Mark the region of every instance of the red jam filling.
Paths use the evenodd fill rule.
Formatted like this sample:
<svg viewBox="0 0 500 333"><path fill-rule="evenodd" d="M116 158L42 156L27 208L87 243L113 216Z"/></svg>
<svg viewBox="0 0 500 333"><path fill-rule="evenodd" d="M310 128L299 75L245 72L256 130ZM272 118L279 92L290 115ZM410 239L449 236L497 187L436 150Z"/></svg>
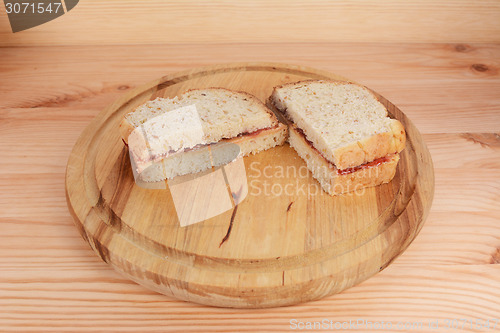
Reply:
<svg viewBox="0 0 500 333"><path fill-rule="evenodd" d="M343 169L344 170L337 169L337 173L340 175L346 175L355 172L359 170L378 166L389 161L391 156L390 154L385 156L366 163L361 165L349 168ZM299 128L295 127L295 128L300 134L312 149L313 149L319 154L330 164L334 166L334 164L326 159L321 153L320 151L315 148L312 142L308 140L303 130Z"/></svg>

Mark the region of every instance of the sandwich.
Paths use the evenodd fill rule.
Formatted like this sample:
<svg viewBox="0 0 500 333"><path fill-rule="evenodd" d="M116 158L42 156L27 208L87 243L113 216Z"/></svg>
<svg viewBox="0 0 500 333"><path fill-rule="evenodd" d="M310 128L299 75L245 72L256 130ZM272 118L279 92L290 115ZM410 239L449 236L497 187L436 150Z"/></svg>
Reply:
<svg viewBox="0 0 500 333"><path fill-rule="evenodd" d="M283 144L287 136L287 126L279 122L274 113L255 97L243 92L237 92L222 88L210 88L206 89L193 89L173 98L157 98L138 107L133 111L125 115L120 124L120 131L123 142L128 145L134 172L142 181L153 182L171 179L177 176L200 172L216 166L224 165L239 157L256 153Z"/></svg>
<svg viewBox="0 0 500 333"><path fill-rule="evenodd" d="M403 125L397 120L389 118L387 110L371 91L357 84L339 81L315 80L286 84L275 87L269 99L269 106L280 114L289 126L289 142L306 164L313 176L327 193L335 195L389 182L393 179L399 159L399 154L405 146L406 137Z"/></svg>

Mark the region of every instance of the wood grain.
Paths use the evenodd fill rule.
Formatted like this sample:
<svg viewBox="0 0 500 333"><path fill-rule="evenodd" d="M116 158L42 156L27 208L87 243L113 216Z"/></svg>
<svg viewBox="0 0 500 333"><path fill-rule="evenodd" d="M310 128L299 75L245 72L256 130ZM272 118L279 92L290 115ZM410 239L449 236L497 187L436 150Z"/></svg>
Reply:
<svg viewBox="0 0 500 333"><path fill-rule="evenodd" d="M418 131L397 107L379 96L391 115L402 122L407 132L407 145L402 153L395 179L391 183L342 196L330 196L318 189L317 182L308 174L302 177L300 170L305 164L287 144L243 159L248 193L245 200L233 208L195 225L181 227L178 208L172 199L176 190L171 182L166 190L143 189L134 182L127 150L121 141L118 129L122 117L139 105L158 96L173 97L186 90L213 86L248 92L265 101L276 85L308 79L342 79L335 75L310 68L268 63L240 63L194 69L166 76L131 92L101 112L83 132L70 155L67 168L66 190L69 209L81 234L103 260L126 276L156 291L185 300L223 307L254 308L288 305L316 299L344 290L387 267L411 242L421 228L431 204L434 190L434 177L431 159ZM291 166L296 175L268 176L262 168L268 165L288 171ZM281 190L278 195L272 191L275 185ZM294 189L285 195L284 188ZM265 184L273 186L266 190Z"/></svg>
<svg viewBox="0 0 500 333"><path fill-rule="evenodd" d="M207 3L193 0L176 2L127 0L116 4L94 0L87 0L79 3L73 10L56 20L21 33L12 34L4 11L0 11L0 45L7 46L40 45L82 45L193 43L222 42L232 43L243 41L251 43L258 42L278 43L283 41L294 42L442 42L475 42L498 43L500 39L500 2L493 0L479 0L471 2L466 0L438 1L429 0L414 2L400 0L384 1L330 1L316 0L312 1L298 0L285 1L279 0L240 1L220 0Z"/></svg>
<svg viewBox="0 0 500 333"><path fill-rule="evenodd" d="M500 238L498 205L492 200L483 205L484 196L475 196L478 187L491 192L490 180L482 176L478 168L494 173L499 170L500 149L468 140L469 135L495 137L500 131L499 73L500 45L476 43L472 40L450 40L443 44L373 43L287 43L285 38L279 45L240 42L236 44L139 45L0 48L0 72L0 138L4 143L0 148L0 331L193 331L251 331L274 332L290 330L289 322L291 318L345 320L360 318L376 321L421 320L425 322L437 319L498 317L500 300L498 279ZM211 308L180 301L152 292L122 277L97 258L76 230L66 207L64 195L64 171L68 156L79 134L101 110L129 90L161 75L204 65L245 60L284 62L315 66L353 79L374 89L400 107L419 128L432 155L436 174L436 195L426 224L410 247L383 272L345 292L311 303L285 308L261 310L236 310ZM448 196L458 192L449 184L462 184L460 191L463 199L459 208ZM490 70L481 72L473 69L473 64L486 64ZM442 327L435 332L450 332ZM463 11L464 20L468 20L467 11ZM488 194L498 199L498 192Z"/></svg>
<svg viewBox="0 0 500 333"><path fill-rule="evenodd" d="M406 44L346 43L336 44L306 43L282 43L277 51L273 44L210 44L202 47L195 45L157 45L153 48L138 45L126 46L107 46L96 48L91 46L23 48L0 49L3 61L0 66L5 79L0 81L0 98L4 101L0 107L1 113L14 118L43 120L48 116L47 124L55 117L70 117L74 122L82 120L82 115L88 121L103 108L128 90L155 79L163 74L223 62L258 61L286 62L301 65L314 64L318 68L339 74L369 87L378 92L403 110L422 133L498 132L500 128L498 113L500 82L500 44ZM26 74L44 78L43 86L36 80L26 82ZM487 70L481 72L473 69L475 65L485 65ZM454 112L450 117L445 111ZM65 111L71 107L71 114ZM442 129L446 122L446 132ZM38 112L31 112L34 107Z"/></svg>
<svg viewBox="0 0 500 333"><path fill-rule="evenodd" d="M425 268L425 272L419 267L391 267L354 288L329 298L288 308L280 308L260 310L224 309L201 306L166 298L120 277L103 263L85 263L85 270L77 265L68 265L64 268L55 268L51 271L29 268L20 269L30 279L20 282L16 270L8 270L3 278L3 311L9 313L1 317L2 327L10 330L37 331L44 329L62 331L136 331L145 328L152 331L221 332L287 331L291 329L289 320L313 321L326 319L340 322L362 318L368 321L423 322L427 326L430 320L440 320L441 328L446 318L489 318L498 316L497 304L500 297L498 283L499 265L452 265L446 266L432 265ZM369 332L373 330L360 328L359 332ZM69 291L61 292L61 287L67 287ZM418 331L409 329L400 331ZM463 331L474 331L467 328Z"/></svg>

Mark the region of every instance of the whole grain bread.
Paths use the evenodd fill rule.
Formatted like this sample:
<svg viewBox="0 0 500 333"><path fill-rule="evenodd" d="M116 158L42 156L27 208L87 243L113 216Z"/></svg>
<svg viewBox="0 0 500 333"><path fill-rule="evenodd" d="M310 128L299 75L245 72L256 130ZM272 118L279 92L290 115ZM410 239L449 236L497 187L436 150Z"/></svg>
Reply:
<svg viewBox="0 0 500 333"><path fill-rule="evenodd" d="M331 195L335 195L355 191L362 191L366 187L376 186L391 181L395 175L397 164L399 160L399 154L391 154L385 157L384 160L370 167L362 168L354 168L349 172L343 172L337 168L323 157L318 151L311 146L301 131L293 123L289 128L289 136L288 140L290 144L304 161L314 177L325 191Z"/></svg>
<svg viewBox="0 0 500 333"><path fill-rule="evenodd" d="M140 179L147 182L154 182L166 179L171 179L175 177L198 172L208 169L213 166L215 167L227 164L237 158L260 152L282 144L286 141L288 130L286 125L280 123L278 126L260 131L254 135L248 136L238 136L234 138L222 140L218 143L174 155L172 157L163 159L156 162L150 162L143 165L144 169L140 174ZM237 151L233 151L236 147Z"/></svg>
<svg viewBox="0 0 500 333"><path fill-rule="evenodd" d="M284 143L287 135L287 127L279 122L273 112L254 96L243 92L237 92L222 88L192 89L174 98L159 98L147 102L124 116L120 125L120 130L123 141L128 144L135 173L141 180L151 182L158 181L205 170L211 167L228 163L236 158L267 149ZM238 147L238 151L235 155L231 144Z"/></svg>
<svg viewBox="0 0 500 333"><path fill-rule="evenodd" d="M224 88L208 88L206 89L195 89L189 90L178 96L171 98L159 98L145 103L124 116L120 125L120 131L123 139L127 144L129 136L135 128L157 117L187 106L195 105L202 126L204 143L213 143L225 138L232 138L242 133L252 132L260 129L273 127L278 124L276 116L258 99L253 95L243 92L232 91Z"/></svg>
<svg viewBox="0 0 500 333"><path fill-rule="evenodd" d="M404 128L398 120L389 118L386 108L381 104L373 93L364 87L356 84L342 81L311 80L287 84L275 87L270 98L272 105L281 112L304 133L306 137L321 154L325 158L339 169L344 169L357 166L387 155L399 153L405 146L406 137Z"/></svg>

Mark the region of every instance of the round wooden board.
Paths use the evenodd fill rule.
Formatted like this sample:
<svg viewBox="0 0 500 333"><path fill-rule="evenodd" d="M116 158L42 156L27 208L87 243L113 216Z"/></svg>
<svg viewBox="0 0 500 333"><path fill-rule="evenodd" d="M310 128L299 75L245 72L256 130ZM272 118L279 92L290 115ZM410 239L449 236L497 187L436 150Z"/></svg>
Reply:
<svg viewBox="0 0 500 333"><path fill-rule="evenodd" d="M248 196L235 208L196 224L185 227L180 226L169 189L144 189L134 182L127 149L121 141L118 126L123 115L148 100L158 97L172 97L192 88L220 87L249 92L265 102L275 85L307 79L345 79L324 71L297 66L263 63L242 63L213 66L169 75L131 92L102 111L82 133L69 158L66 176L67 203L81 234L102 259L124 275L149 288L180 299L216 306L250 308L282 306L316 299L339 292L368 278L386 267L407 248L421 228L430 208L434 189L434 175L431 157L418 131L407 117L395 106L380 96L380 100L388 108L390 115L403 123L407 132L407 142L392 182L357 193L332 197L320 190L318 184L307 172L299 176L285 170L304 170L305 164L287 144L243 159L250 186Z"/></svg>

